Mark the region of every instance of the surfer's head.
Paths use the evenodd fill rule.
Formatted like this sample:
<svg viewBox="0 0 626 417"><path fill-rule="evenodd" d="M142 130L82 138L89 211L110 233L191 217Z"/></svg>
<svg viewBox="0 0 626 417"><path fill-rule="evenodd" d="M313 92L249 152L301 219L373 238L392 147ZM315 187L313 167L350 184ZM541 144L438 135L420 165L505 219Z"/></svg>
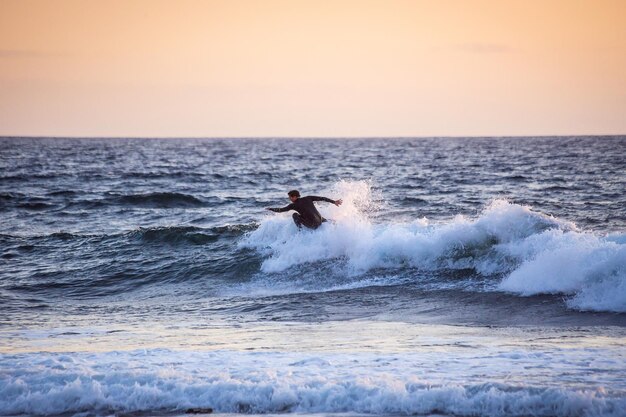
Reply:
<svg viewBox="0 0 626 417"><path fill-rule="evenodd" d="M294 202L300 197L300 194L298 190L292 190L288 192L288 195L291 201Z"/></svg>

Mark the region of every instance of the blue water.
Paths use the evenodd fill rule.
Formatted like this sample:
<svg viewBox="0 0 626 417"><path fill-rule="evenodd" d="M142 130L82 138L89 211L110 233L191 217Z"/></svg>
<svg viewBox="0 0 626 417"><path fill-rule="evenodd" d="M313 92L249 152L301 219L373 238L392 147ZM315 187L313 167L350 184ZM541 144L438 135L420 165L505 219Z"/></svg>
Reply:
<svg viewBox="0 0 626 417"><path fill-rule="evenodd" d="M193 407L211 407L223 413L323 413L493 415L623 415L626 401L626 136L608 137L328 139L116 139L0 138L0 415L102 415L125 413L172 414ZM296 188L306 194L345 200L341 207L319 202L318 209L331 221L315 231L298 231L288 214L272 214L263 208L288 205L286 191Z"/></svg>

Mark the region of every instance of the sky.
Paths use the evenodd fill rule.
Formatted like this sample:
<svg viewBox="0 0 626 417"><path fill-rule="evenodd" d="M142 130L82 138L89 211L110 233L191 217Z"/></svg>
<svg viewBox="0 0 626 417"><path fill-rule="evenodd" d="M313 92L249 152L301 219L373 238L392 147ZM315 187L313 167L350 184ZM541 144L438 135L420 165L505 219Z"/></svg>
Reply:
<svg viewBox="0 0 626 417"><path fill-rule="evenodd" d="M0 0L0 135L25 136L266 137L481 136L626 134L626 1L526 0L425 1L371 0L230 0L226 1L160 0Z"/></svg>

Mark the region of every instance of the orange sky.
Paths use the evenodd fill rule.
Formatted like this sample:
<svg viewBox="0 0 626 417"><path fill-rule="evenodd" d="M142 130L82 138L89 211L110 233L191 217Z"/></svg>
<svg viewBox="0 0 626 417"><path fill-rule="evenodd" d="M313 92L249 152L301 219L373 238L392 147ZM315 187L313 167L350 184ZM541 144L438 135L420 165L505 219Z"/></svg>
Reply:
<svg viewBox="0 0 626 417"><path fill-rule="evenodd" d="M434 136L601 134L626 134L626 1L506 1L366 1L230 0L226 1L92 0L27 1L0 0L0 135L97 136Z"/></svg>

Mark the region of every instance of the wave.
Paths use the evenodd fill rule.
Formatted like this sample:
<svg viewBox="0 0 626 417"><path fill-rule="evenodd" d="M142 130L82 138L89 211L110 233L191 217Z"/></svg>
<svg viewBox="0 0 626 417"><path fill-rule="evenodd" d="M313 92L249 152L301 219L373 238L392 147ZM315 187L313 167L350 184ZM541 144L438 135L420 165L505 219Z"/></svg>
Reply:
<svg viewBox="0 0 626 417"><path fill-rule="evenodd" d="M245 353L228 351L190 352L154 349L142 351L77 354L37 354L3 355L0 367L4 376L0 381L0 415L53 415L83 413L173 413L192 408L212 408L219 413L363 413L379 415L420 415L433 413L460 416L488 415L493 416L620 416L626 406L625 392L595 387L577 389L537 385L491 382L445 383L414 375L424 360L401 355L333 354L312 355L292 353Z"/></svg>
<svg viewBox="0 0 626 417"><path fill-rule="evenodd" d="M214 242L222 238L232 238L240 236L249 231L255 228L255 224L237 224L235 225L228 225L209 228L203 228L191 226L177 226L163 227L141 228L135 231L129 233L129 235L137 237L145 241L156 242L163 242L173 244L181 243L204 244Z"/></svg>
<svg viewBox="0 0 626 417"><path fill-rule="evenodd" d="M11 205L18 209L35 210L43 210L56 207L53 203L60 197L65 199L64 204L65 208L95 209L107 206L129 206L145 208L184 208L205 207L210 204L214 205L222 203L217 199L201 199L192 195L174 192L156 192L141 194L121 194L107 193L104 198L92 199L70 198L76 196L77 192L62 190L48 193L46 197L32 197L19 193L0 193L0 203L6 204L7 208Z"/></svg>
<svg viewBox="0 0 626 417"><path fill-rule="evenodd" d="M610 237L603 238L583 233L565 233L559 230L546 234L531 237L517 246L509 249L525 260L500 283L499 289L527 296L538 294L565 294L570 296L566 301L567 305L575 309L584 310L626 312L626 244L618 242L623 239L614 240Z"/></svg>
<svg viewBox="0 0 626 417"><path fill-rule="evenodd" d="M37 197L30 197L25 195L25 194L13 192L7 192L3 193L0 193L0 210L8 209L10 205L20 209L32 211L39 211L51 209L56 207L55 205L47 202L45 198Z"/></svg>
<svg viewBox="0 0 626 417"><path fill-rule="evenodd" d="M85 234L61 232L35 236L20 236L0 234L0 242L3 246L0 257L22 263L33 258L33 254L44 253L49 261L29 279L6 281L4 288L29 297L38 296L57 298L60 291L64 297L93 299L122 293L152 286L157 287L167 283L196 283L201 286L210 278L212 288L232 279L237 280L240 275L249 275L252 269L258 270L259 258L244 252L232 253L231 248L242 235L254 228L256 224L235 224L203 228L192 226L168 226L144 228L109 234ZM70 264L63 263L67 256L75 257L81 261Z"/></svg>
<svg viewBox="0 0 626 417"><path fill-rule="evenodd" d="M114 201L124 204L146 207L170 208L185 207L200 207L206 205L203 201L191 195L173 192L154 192L155 193L121 195L114 197Z"/></svg>
<svg viewBox="0 0 626 417"><path fill-rule="evenodd" d="M157 242L173 244L185 243L200 244L210 243L223 238L235 238L243 235L255 229L258 226L252 222L247 224L238 224L218 226L206 228L191 226L171 226L141 227L137 229L123 232L108 234L90 234L63 232L58 232L42 235L27 236L6 234L0 234L0 239L6 243L10 243L17 240L22 241L25 239L35 241L59 240L66 241L92 239L95 241L129 239L150 242Z"/></svg>
<svg viewBox="0 0 626 417"><path fill-rule="evenodd" d="M345 200L341 207L321 206L322 215L334 221L323 224L317 231L298 231L288 215L269 216L262 221L258 229L248 234L240 246L255 249L266 257L262 264L262 271L268 273L280 272L297 265L334 259L344 261L349 274L358 275L374 269L395 269L408 267L427 271L450 270L472 270L477 276L494 278L492 286L474 288L478 290L505 291L525 296L539 294L562 294L567 296L567 304L571 309L626 312L626 244L624 235L600 236L579 230L575 224L540 213L527 206L518 205L504 200L495 200L474 218L458 216L446 221L433 222L423 217L407 223L373 223L368 215L377 209L373 204L370 187L367 182L338 182L333 191Z"/></svg>
<svg viewBox="0 0 626 417"><path fill-rule="evenodd" d="M76 191L72 190L60 189L62 190L57 190L48 192L46 195L54 197L67 197L76 195L77 193Z"/></svg>
<svg viewBox="0 0 626 417"><path fill-rule="evenodd" d="M31 202L27 202L20 204L17 205L18 208L27 210L32 211L39 211L52 209L57 207L56 205L42 202L38 201L29 201Z"/></svg>
<svg viewBox="0 0 626 417"><path fill-rule="evenodd" d="M24 194L15 192L0 192L0 201L10 201L16 199L25 197L24 196Z"/></svg>

